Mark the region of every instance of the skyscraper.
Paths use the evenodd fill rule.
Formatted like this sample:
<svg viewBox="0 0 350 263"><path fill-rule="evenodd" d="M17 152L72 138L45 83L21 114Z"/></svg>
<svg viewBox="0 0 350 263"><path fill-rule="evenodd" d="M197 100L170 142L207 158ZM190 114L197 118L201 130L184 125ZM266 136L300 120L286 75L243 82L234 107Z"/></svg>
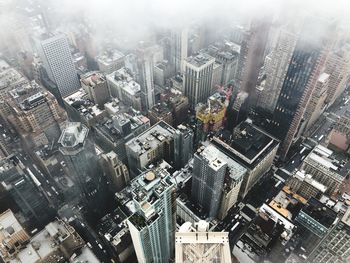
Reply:
<svg viewBox="0 0 350 263"><path fill-rule="evenodd" d="M323 72L319 77L317 81L316 85L311 95L311 97L304 114L304 121L303 125L304 129L300 129L307 134L308 133L311 127L317 120L319 118L326 108L327 104L326 103L328 87L329 87L329 74Z"/></svg>
<svg viewBox="0 0 350 263"><path fill-rule="evenodd" d="M8 116L8 120L22 137L28 148L50 144L53 142L57 142L61 132L61 127L65 122L67 118L66 112L61 109L55 97L34 81L33 82L19 85L8 93L7 99L5 102L11 110L10 114Z"/></svg>
<svg viewBox="0 0 350 263"><path fill-rule="evenodd" d="M154 84L153 79L153 56L151 47L142 47L138 49L137 58L138 77L137 80L141 87L141 102L142 110L146 112L147 111L154 106L155 102Z"/></svg>
<svg viewBox="0 0 350 263"><path fill-rule="evenodd" d="M87 199L94 197L90 194L95 191L97 186L99 177L95 173L97 166L95 149L93 143L88 138L89 129L84 125L78 122L70 122L63 131L59 140L59 149L63 156L70 173L71 178L80 192L80 195Z"/></svg>
<svg viewBox="0 0 350 263"><path fill-rule="evenodd" d="M161 121L156 124L145 131L136 137L130 140L125 144L126 150L131 176L133 178L149 165L155 162L159 161L163 159L171 164L174 158L174 143L175 129L163 121Z"/></svg>
<svg viewBox="0 0 350 263"><path fill-rule="evenodd" d="M58 90L61 97L65 97L77 91L80 87L80 85L70 50L69 44L67 38L62 34L51 36L43 36L34 39L36 46L37 51L42 61L48 77L52 81L57 85Z"/></svg>
<svg viewBox="0 0 350 263"><path fill-rule="evenodd" d="M279 150L280 158L284 159L298 132L304 112L322 69L326 60L331 40L331 35L327 34L330 27L327 21L316 20L316 18L305 21L290 62L273 115L272 121L270 127L270 132L282 141ZM311 39L310 35L314 35ZM320 30L318 32L315 28Z"/></svg>
<svg viewBox="0 0 350 263"><path fill-rule="evenodd" d="M266 17L259 17L252 21L249 31L245 32L241 46L240 54L240 58L238 64L238 81L240 81L240 90L246 92L250 95L249 98L249 102L251 102L255 97L255 86L256 86L260 69L263 64L264 60L265 48L266 45L270 27L270 18ZM252 103L248 103L248 107Z"/></svg>
<svg viewBox="0 0 350 263"><path fill-rule="evenodd" d="M170 55L171 53L171 63L174 68L175 73L179 73L177 72L183 73L184 69L184 60L187 58L188 54L188 31L187 27L182 29L175 29L171 31L171 37L170 35L171 42L170 46L171 50Z"/></svg>
<svg viewBox="0 0 350 263"><path fill-rule="evenodd" d="M232 178L232 180L238 182L235 184L236 190L232 197L229 197L228 190L225 194L224 200L226 208L223 208L222 214L226 214L228 209L232 207L237 200L238 194L243 178L243 177L247 170L231 158L222 152L215 146L213 144L209 144L198 149L194 156L192 183L192 200L207 213L209 218L213 218L217 217L221 207L221 205L224 183L227 176ZM231 200L226 204L227 199Z"/></svg>
<svg viewBox="0 0 350 263"><path fill-rule="evenodd" d="M347 82L349 78L350 74L350 44L346 44L331 52L327 60L325 68L325 72L329 74L329 86L327 94L327 100L326 100L329 104L333 104L334 102L345 89L347 86Z"/></svg>
<svg viewBox="0 0 350 263"><path fill-rule="evenodd" d="M263 90L258 91L256 106L263 109L268 111L273 112L277 102L278 97L282 87L292 55L296 44L297 39L296 35L286 28L281 28L278 34L277 43L274 49L266 56L264 66L264 72L266 76L265 82L263 86L256 87Z"/></svg>
<svg viewBox="0 0 350 263"><path fill-rule="evenodd" d="M178 125L174 135L175 139L174 140L174 150L175 148L174 157L174 167L178 169L179 169L185 166L191 158L192 157L193 149L194 135L192 129L186 126L181 124L182 125Z"/></svg>
<svg viewBox="0 0 350 263"><path fill-rule="evenodd" d="M190 57L185 60L184 79L183 83L184 89L184 94L189 97L190 107L194 109L198 102L205 102L210 95L211 95L212 87L211 88L212 83L213 67L215 62L214 58L205 53L201 53L194 57Z"/></svg>
<svg viewBox="0 0 350 263"><path fill-rule="evenodd" d="M168 262L174 256L175 226L176 204L175 185L172 181L170 176L163 176L161 167L147 172L140 175L131 182L131 189L136 211L127 221L138 261L140 263L159 263Z"/></svg>
<svg viewBox="0 0 350 263"><path fill-rule="evenodd" d="M35 177L30 169L28 168L24 170L14 163L13 155L12 155L0 161L0 181L5 190L9 192L10 195L15 202L25 219L30 226L43 226L49 222L54 216L54 211L50 208L47 200L40 190L41 184Z"/></svg>

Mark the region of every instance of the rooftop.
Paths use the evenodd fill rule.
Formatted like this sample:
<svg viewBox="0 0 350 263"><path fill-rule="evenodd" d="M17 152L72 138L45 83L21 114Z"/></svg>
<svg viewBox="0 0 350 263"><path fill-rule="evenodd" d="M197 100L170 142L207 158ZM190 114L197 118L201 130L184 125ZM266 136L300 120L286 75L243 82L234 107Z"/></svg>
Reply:
<svg viewBox="0 0 350 263"><path fill-rule="evenodd" d="M196 116L202 120L203 120L209 115L213 115L221 113L226 109L226 106L221 99L218 92L212 96L208 98L208 100L206 104L200 103L196 106ZM214 116L213 119L215 119Z"/></svg>
<svg viewBox="0 0 350 263"><path fill-rule="evenodd" d="M210 64L215 62L215 59L211 56L208 54L204 52L200 53L195 56L188 57L186 60L187 63L192 65L196 67L202 67Z"/></svg>
<svg viewBox="0 0 350 263"><path fill-rule="evenodd" d="M331 226L335 221L337 217L337 213L316 199L312 197L311 197L306 205L300 212L298 218L300 215L300 213L305 214L312 218L320 224L327 228L331 227Z"/></svg>
<svg viewBox="0 0 350 263"><path fill-rule="evenodd" d="M121 59L124 58L125 55L121 52L115 49L111 49L103 52L102 54L98 55L96 59L97 59L99 63L101 63L109 65L116 61Z"/></svg>
<svg viewBox="0 0 350 263"><path fill-rule="evenodd" d="M171 179L170 175L166 169L158 166L158 167L148 170L132 180L130 184L129 191L131 191L132 199L134 203L137 208L137 214L134 214L129 220L140 229L141 229L146 225L151 222L158 217L157 210L159 207L158 203L165 192L174 187L174 183Z"/></svg>
<svg viewBox="0 0 350 263"><path fill-rule="evenodd" d="M306 173L303 171L296 171L296 172L293 177L296 177L298 180L307 182L307 183L311 185L317 189L321 192L324 193L327 189L328 188L324 185L320 183L312 178L312 175L308 174L304 174Z"/></svg>
<svg viewBox="0 0 350 263"><path fill-rule="evenodd" d="M208 161L212 169L217 170L218 170L222 167L227 164L230 173L230 177L235 180L240 180L244 175L247 171L247 169L221 151L216 147L212 144L207 144L207 146L203 146L197 150L197 154L199 154Z"/></svg>
<svg viewBox="0 0 350 263"><path fill-rule="evenodd" d="M125 109L120 109L120 111L116 113L111 117L106 117L97 123L94 128L106 135L109 140L114 141L125 137L141 128L141 126L148 125L149 123L149 119L136 110L129 108L129 111L125 111ZM123 124L128 123L130 124L130 131L127 129L123 131Z"/></svg>
<svg viewBox="0 0 350 263"><path fill-rule="evenodd" d="M79 144L84 144L84 142L87 137L89 131L87 127L84 125L78 122L70 122L63 131L59 139L59 143L64 147L69 147L73 148Z"/></svg>
<svg viewBox="0 0 350 263"><path fill-rule="evenodd" d="M350 167L350 163L349 159L345 156L338 154L327 148L321 145L317 145L309 154L305 159L304 162L308 163L310 162L314 162L320 165L325 169L336 173L343 177L345 177L348 173Z"/></svg>
<svg viewBox="0 0 350 263"><path fill-rule="evenodd" d="M134 96L138 93L139 93L141 89L140 86L133 78L130 71L126 68L124 67L106 76L107 79L115 85L121 88L126 92L132 96Z"/></svg>
<svg viewBox="0 0 350 263"><path fill-rule="evenodd" d="M55 262L66 262L77 250L82 248L85 243L72 227L60 220L52 222L45 227L45 229L36 234L33 238L31 238L30 242L25 248L21 249L14 260L10 261L14 263L21 262L32 263L49 261L53 260Z"/></svg>
<svg viewBox="0 0 350 263"><path fill-rule="evenodd" d="M14 87L15 86L23 83L27 83L28 81L20 72L13 68L8 65L5 61L1 60L0 61L0 90Z"/></svg>
<svg viewBox="0 0 350 263"><path fill-rule="evenodd" d="M213 137L213 143L223 151L231 157L243 164L251 168L255 167L264 157L270 153L273 148L277 147L278 141L268 134L259 128L252 124L246 121L238 125L234 130L233 135L222 133L217 137Z"/></svg>
<svg viewBox="0 0 350 263"><path fill-rule="evenodd" d="M106 79L104 74L101 73L96 71L92 71L94 72L89 72L85 74L81 77L81 82L87 86L94 87L94 86L99 84L105 82Z"/></svg>
<svg viewBox="0 0 350 263"><path fill-rule="evenodd" d="M104 113L104 110L99 109L96 104L95 104L89 99L87 94L83 89L79 89L78 91L64 98L65 103L72 107L79 112L79 114L85 118L87 120L94 118L94 117Z"/></svg>
<svg viewBox="0 0 350 263"><path fill-rule="evenodd" d="M174 132L175 134L175 129L166 123L162 121L160 121L135 138L126 143L126 146L130 148L132 151L137 153L140 155L150 152L157 148L159 144L168 139L173 137Z"/></svg>

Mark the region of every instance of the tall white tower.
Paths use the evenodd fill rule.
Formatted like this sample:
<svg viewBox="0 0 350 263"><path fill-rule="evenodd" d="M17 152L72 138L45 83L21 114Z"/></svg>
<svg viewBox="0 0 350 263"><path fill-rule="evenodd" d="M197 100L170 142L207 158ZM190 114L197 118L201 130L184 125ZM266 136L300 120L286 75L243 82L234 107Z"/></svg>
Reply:
<svg viewBox="0 0 350 263"><path fill-rule="evenodd" d="M43 63L45 69L50 80L56 84L60 94L63 97L70 95L79 89L80 85L70 50L69 44L67 38L62 34L51 36L43 36L35 39L37 51Z"/></svg>

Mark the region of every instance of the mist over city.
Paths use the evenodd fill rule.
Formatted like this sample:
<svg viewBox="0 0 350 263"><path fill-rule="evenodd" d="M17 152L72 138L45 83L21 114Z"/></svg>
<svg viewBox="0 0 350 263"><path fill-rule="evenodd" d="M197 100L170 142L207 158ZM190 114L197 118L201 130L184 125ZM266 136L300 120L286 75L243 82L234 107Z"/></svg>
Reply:
<svg viewBox="0 0 350 263"><path fill-rule="evenodd" d="M159 0L0 0L0 262L9 263L136 263L281 263L350 263L350 2L345 0L180 0L175 1Z"/></svg>

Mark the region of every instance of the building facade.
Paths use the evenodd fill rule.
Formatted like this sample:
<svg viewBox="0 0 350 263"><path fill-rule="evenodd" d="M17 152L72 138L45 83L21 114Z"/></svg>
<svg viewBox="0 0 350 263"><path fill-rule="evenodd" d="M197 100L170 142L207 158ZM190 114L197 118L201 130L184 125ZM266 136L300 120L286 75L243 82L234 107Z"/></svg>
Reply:
<svg viewBox="0 0 350 263"><path fill-rule="evenodd" d="M77 91L80 87L80 85L70 50L69 44L67 38L62 34L52 36L46 36L39 38L35 39L37 51L42 61L48 77L52 81L57 85L57 88L62 98L67 96Z"/></svg>
<svg viewBox="0 0 350 263"><path fill-rule="evenodd" d="M212 80L213 70L215 59L204 52L194 57L190 57L185 60L184 71L184 76L183 87L184 93L189 99L190 107L194 109L198 102L205 102L207 98L211 95L212 89Z"/></svg>
<svg viewBox="0 0 350 263"><path fill-rule="evenodd" d="M135 250L138 262L143 263L147 263L152 262L157 263L168 262L174 257L175 223L176 207L175 186L170 177L166 176L162 178L158 171L148 171L135 178L131 183L133 201L137 210L127 221Z"/></svg>

